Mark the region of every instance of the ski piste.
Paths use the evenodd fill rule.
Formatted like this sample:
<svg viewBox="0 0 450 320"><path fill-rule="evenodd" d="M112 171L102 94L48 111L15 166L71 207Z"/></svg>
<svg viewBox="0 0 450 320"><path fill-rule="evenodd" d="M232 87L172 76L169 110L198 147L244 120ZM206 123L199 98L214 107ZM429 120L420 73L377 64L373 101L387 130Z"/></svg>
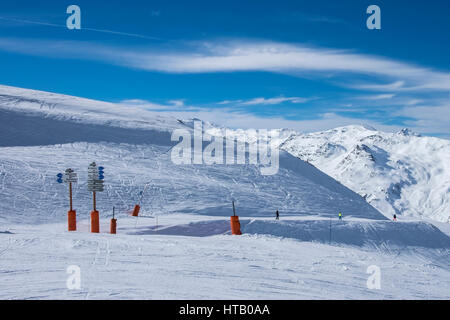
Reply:
<svg viewBox="0 0 450 320"><path fill-rule="evenodd" d="M26 142L12 136L0 154L2 178L1 182L2 268L12 269L20 262L30 266L30 272L17 271L13 276L7 276L11 284L30 281L38 284L24 293L19 286L11 285L1 292L2 298L42 296L49 298L106 298L112 292L120 290L120 298L220 298L232 293L237 299L256 298L268 299L273 298L444 298L448 295L449 273L448 266L449 230L448 225L431 220L400 217L398 222L393 222L371 206L360 196L309 164L286 153L280 153L280 172L274 176L263 176L256 166L194 165L174 165L167 150L171 143L168 131L181 125L176 119L156 117L153 113L139 111L139 118L153 119L146 128L139 128L128 143L116 143L122 129L135 120L129 111L116 128L100 121L94 127L98 136L106 132L104 142L75 142L33 146L13 146ZM58 126L50 127L49 118L56 117L65 124L78 117L77 126L86 126L77 106L79 99L23 89L14 89L15 106L0 110L14 116L18 122L32 120L35 126L26 128L36 136L42 128L51 129L61 140L71 140L71 133L58 131ZM107 167L107 177L103 192L98 194L99 234L90 233L90 212L92 208L92 196L87 188L87 165L93 161ZM67 188L55 181L56 170L74 169L80 178L73 190L77 213L77 232L67 232ZM84 270L86 278L80 291L68 291L64 283L56 287L56 275L46 273L45 282L39 281L45 268L58 268L64 271L68 260ZM379 265L387 285L381 290L367 289L367 268L372 265ZM116 106L96 101L82 100L82 107L93 115L98 111L114 114ZM234 200L242 235L231 235L230 217L233 213ZM240 290L225 279L238 275L241 283L251 283ZM162 137L145 144L135 143L139 135ZM114 206L118 233L110 234L111 213ZM53 105L52 109L34 109L34 103L40 104L44 101ZM138 217L132 217L130 213L136 203L142 206ZM58 100L64 100L64 113L60 112ZM323 280L328 278L326 296L323 292ZM148 271L159 275L148 280ZM280 211L280 220L275 220L275 210ZM73 134L80 140L81 129ZM29 94L38 100L30 103ZM48 259L36 259L37 254ZM340 222L338 212L344 213ZM16 184L21 179L27 184ZM279 270L276 277L272 268ZM191 291L194 284L199 290Z"/></svg>

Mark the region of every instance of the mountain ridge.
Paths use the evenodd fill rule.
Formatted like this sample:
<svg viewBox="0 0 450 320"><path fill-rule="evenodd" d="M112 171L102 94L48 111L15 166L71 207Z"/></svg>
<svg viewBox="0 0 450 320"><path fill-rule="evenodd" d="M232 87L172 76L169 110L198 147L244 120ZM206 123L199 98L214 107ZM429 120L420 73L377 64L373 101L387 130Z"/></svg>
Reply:
<svg viewBox="0 0 450 320"><path fill-rule="evenodd" d="M281 148L302 159L307 161L361 195L376 208L389 217L394 214L418 217L427 217L446 223L450 217L450 201L448 196L450 188L450 141L434 137L419 136L408 129L404 129L396 133L388 133L376 130L369 130L361 126L354 125L313 133L294 133L281 144Z"/></svg>

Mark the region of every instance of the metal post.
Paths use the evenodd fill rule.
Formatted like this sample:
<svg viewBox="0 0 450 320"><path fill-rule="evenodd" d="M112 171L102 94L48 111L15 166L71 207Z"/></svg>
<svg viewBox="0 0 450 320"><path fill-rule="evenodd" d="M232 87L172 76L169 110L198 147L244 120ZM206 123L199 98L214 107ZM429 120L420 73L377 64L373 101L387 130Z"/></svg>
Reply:
<svg viewBox="0 0 450 320"><path fill-rule="evenodd" d="M69 190L70 206L70 211L73 211L73 207L72 196L72 184L70 181L69 186Z"/></svg>
<svg viewBox="0 0 450 320"><path fill-rule="evenodd" d="M236 216L235 211L235 209L234 200L232 201L233 209L233 216Z"/></svg>
<svg viewBox="0 0 450 320"><path fill-rule="evenodd" d="M93 191L93 210L96 211L96 193L97 192Z"/></svg>
<svg viewBox="0 0 450 320"><path fill-rule="evenodd" d="M332 219L330 216L329 234L329 244L331 244L331 240L332 228Z"/></svg>

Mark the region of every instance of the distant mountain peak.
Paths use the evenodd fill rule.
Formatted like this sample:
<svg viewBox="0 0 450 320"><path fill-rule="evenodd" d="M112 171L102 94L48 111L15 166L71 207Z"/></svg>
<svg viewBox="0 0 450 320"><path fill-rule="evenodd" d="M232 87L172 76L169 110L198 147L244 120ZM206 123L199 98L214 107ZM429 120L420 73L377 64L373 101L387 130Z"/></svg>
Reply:
<svg viewBox="0 0 450 320"><path fill-rule="evenodd" d="M338 127L334 129L331 130L334 131L338 131L345 132L354 130L361 131L376 131L378 130L373 127L368 125L362 124L357 124L353 125L349 125Z"/></svg>
<svg viewBox="0 0 450 320"><path fill-rule="evenodd" d="M405 136L415 136L420 137L421 135L415 132L408 128L402 128L401 130L397 132L397 134Z"/></svg>
<svg viewBox="0 0 450 320"><path fill-rule="evenodd" d="M388 217L395 213L411 216L426 217L440 221L447 221L450 217L450 199L448 195L448 182L450 178L450 169L447 165L450 152L450 141L438 138L422 137L417 133L407 128L403 129L396 133L387 133L359 125L352 125L324 131L307 134L296 134L282 144L281 148L302 159L307 160L313 165L354 191L365 197L368 202Z"/></svg>

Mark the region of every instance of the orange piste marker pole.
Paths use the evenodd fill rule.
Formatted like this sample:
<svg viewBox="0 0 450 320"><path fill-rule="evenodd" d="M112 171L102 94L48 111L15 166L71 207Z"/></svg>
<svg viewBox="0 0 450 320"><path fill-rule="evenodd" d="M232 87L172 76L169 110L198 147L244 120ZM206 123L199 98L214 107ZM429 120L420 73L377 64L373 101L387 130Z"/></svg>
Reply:
<svg viewBox="0 0 450 320"><path fill-rule="evenodd" d="M140 207L139 205L135 205L134 209L132 213L132 216L137 217L139 215Z"/></svg>
<svg viewBox="0 0 450 320"><path fill-rule="evenodd" d="M76 211L72 210L68 211L68 231L76 231Z"/></svg>
<svg viewBox="0 0 450 320"><path fill-rule="evenodd" d="M96 193L94 190L93 195L93 210L91 213L91 233L98 233L100 232L99 221L99 213L96 209Z"/></svg>
<svg viewBox="0 0 450 320"><path fill-rule="evenodd" d="M100 232L99 221L99 212L95 210L91 212L91 233L98 233Z"/></svg>
<svg viewBox="0 0 450 320"><path fill-rule="evenodd" d="M233 215L230 220L231 228L232 235L242 235L240 228L239 216L236 216L234 201L232 202L233 206Z"/></svg>
<svg viewBox="0 0 450 320"><path fill-rule="evenodd" d="M117 223L117 219L112 218L111 220L110 231L111 234L116 234Z"/></svg>

